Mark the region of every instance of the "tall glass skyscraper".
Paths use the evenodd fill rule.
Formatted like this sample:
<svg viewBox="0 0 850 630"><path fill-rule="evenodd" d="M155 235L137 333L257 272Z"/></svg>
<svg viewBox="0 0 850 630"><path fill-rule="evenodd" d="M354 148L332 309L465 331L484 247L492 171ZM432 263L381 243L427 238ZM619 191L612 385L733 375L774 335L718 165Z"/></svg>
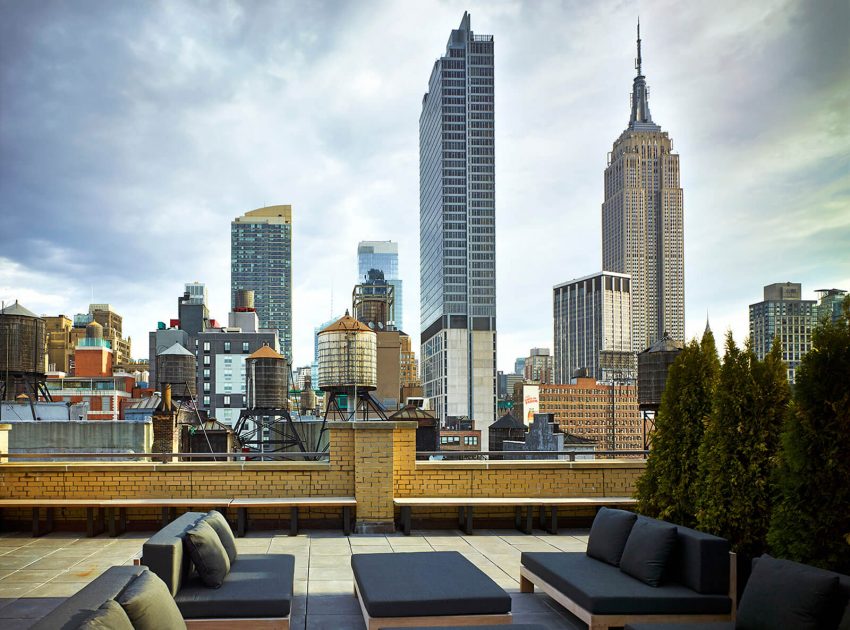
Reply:
<svg viewBox="0 0 850 630"><path fill-rule="evenodd" d="M420 121L420 286L422 373L425 396L431 399L433 410L443 422L447 416L465 416L473 419L484 437L496 414L495 181L494 150L494 43L492 35L475 35L471 29L469 13L465 13L458 29L451 31L445 55L435 62L423 100Z"/></svg>
<svg viewBox="0 0 850 630"><path fill-rule="evenodd" d="M628 126L614 143L604 175L604 202L602 206L602 234L603 270L631 275L632 351L639 353L663 337L665 331L677 342L685 339L683 223L683 193L680 184L679 155L674 153L672 139L651 118L648 102L648 88L642 71L640 30L638 25L636 75L633 84L631 116Z"/></svg>
<svg viewBox="0 0 850 630"><path fill-rule="evenodd" d="M403 321L403 283L399 276L398 263L398 244L391 241L361 241L358 245L358 283L362 283L371 268L384 272L384 279L394 287L394 299L395 325L400 330L404 330Z"/></svg>
<svg viewBox="0 0 850 630"><path fill-rule="evenodd" d="M231 225L231 306L235 305L236 292L240 289L254 290L255 308L262 328L277 329L279 336L280 350L291 362L292 358L292 324L291 205L279 205L256 209L234 219Z"/></svg>

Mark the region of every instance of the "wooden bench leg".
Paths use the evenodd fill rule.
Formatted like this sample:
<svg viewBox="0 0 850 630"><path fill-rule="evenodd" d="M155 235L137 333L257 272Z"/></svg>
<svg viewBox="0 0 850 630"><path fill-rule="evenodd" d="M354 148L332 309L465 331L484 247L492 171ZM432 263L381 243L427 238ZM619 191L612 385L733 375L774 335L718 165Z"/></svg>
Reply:
<svg viewBox="0 0 850 630"><path fill-rule="evenodd" d="M46 510L46 528L45 533L49 533L54 530L55 512L55 508L49 506Z"/></svg>
<svg viewBox="0 0 850 630"><path fill-rule="evenodd" d="M95 517L94 512L96 508L90 507L86 507L86 533L87 537L93 537L96 535L95 528Z"/></svg>
<svg viewBox="0 0 850 630"><path fill-rule="evenodd" d="M170 520L170 509L167 507L162 507L161 512L161 525L163 528L169 524Z"/></svg>
<svg viewBox="0 0 850 630"><path fill-rule="evenodd" d="M411 528L411 506L403 506L400 508L400 512L402 527L402 531L404 535L409 536Z"/></svg>
<svg viewBox="0 0 850 630"><path fill-rule="evenodd" d="M473 535L473 505L469 505L462 508L458 508L461 510L461 528L464 533L468 535Z"/></svg>
<svg viewBox="0 0 850 630"><path fill-rule="evenodd" d="M515 506L514 521L514 525L516 530L521 530L521 510L520 506Z"/></svg>
<svg viewBox="0 0 850 630"><path fill-rule="evenodd" d="M523 533L527 534L531 534L533 531L533 519L534 511L533 506L527 506L526 509L525 521L523 531Z"/></svg>
<svg viewBox="0 0 850 630"><path fill-rule="evenodd" d="M106 509L106 521L107 529L109 537L117 537L118 535L116 524L116 517L115 513L114 508L108 507Z"/></svg>
<svg viewBox="0 0 850 630"><path fill-rule="evenodd" d="M520 574L520 592L525 593L534 593L534 584L524 576Z"/></svg>
<svg viewBox="0 0 850 630"><path fill-rule="evenodd" d="M298 532L298 522L299 510L298 506L292 506L290 509L290 536L297 536Z"/></svg>
<svg viewBox="0 0 850 630"><path fill-rule="evenodd" d="M545 506L541 505L539 506L538 521L538 525L539 529L546 530L545 523Z"/></svg>
<svg viewBox="0 0 850 630"><path fill-rule="evenodd" d="M38 537L41 535L40 520L40 508L34 507L32 510L32 537Z"/></svg>
<svg viewBox="0 0 850 630"><path fill-rule="evenodd" d="M247 508L241 507L237 509L237 537L244 537L246 532L247 526Z"/></svg>
<svg viewBox="0 0 850 630"><path fill-rule="evenodd" d="M127 530L127 509L123 507L119 508L118 517L119 521L118 525L119 533L124 534Z"/></svg>
<svg viewBox="0 0 850 630"><path fill-rule="evenodd" d="M351 532L351 508L348 506L343 506L343 531L344 535L349 536Z"/></svg>
<svg viewBox="0 0 850 630"><path fill-rule="evenodd" d="M548 531L550 534L557 535L558 533L558 507L553 505L551 509L550 521Z"/></svg>

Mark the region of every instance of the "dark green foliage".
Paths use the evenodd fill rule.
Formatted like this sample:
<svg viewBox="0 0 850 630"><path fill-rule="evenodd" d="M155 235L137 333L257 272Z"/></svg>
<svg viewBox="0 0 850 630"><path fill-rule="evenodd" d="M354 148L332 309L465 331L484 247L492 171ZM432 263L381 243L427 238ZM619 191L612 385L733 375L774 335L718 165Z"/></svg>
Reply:
<svg viewBox="0 0 850 630"><path fill-rule="evenodd" d="M698 504L698 524L700 528L728 539L735 550L749 556L759 555L765 551L771 511L771 477L778 450L783 419L788 409L790 394L778 339L764 361L759 361L748 346L742 350L737 347L730 333L727 337L725 354L711 415L707 423L699 455L700 485Z"/></svg>
<svg viewBox="0 0 850 630"><path fill-rule="evenodd" d="M696 526L696 488L698 476L698 452L704 429L704 422L710 412L720 367L713 335L708 330L701 342L691 341L683 350L670 367L660 409L656 418L651 450L648 457L646 470L637 483L638 510L643 514L690 527Z"/></svg>
<svg viewBox="0 0 850 630"><path fill-rule="evenodd" d="M850 296L844 300L844 314L837 322L825 321L813 333L813 350L806 354L796 372L795 399L787 418L782 438L782 449L777 476L778 495L769 536L771 551L779 556L850 574Z"/></svg>

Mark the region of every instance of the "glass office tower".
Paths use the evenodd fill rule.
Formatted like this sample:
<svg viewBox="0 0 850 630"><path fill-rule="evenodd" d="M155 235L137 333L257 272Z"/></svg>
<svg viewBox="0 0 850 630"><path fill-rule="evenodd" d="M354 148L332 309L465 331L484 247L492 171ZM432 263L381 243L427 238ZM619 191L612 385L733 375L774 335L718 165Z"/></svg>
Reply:
<svg viewBox="0 0 850 630"><path fill-rule="evenodd" d="M465 12L459 28L451 32L445 55L435 62L423 101L420 122L420 287L422 372L424 391L441 422L450 416L471 418L482 431L483 442L496 413L495 177L494 156L494 41L491 35L475 35L471 29L469 14Z"/></svg>
<svg viewBox="0 0 850 630"><path fill-rule="evenodd" d="M389 282L394 288L394 298L395 324L397 329L404 330L403 319L403 283L399 276L398 261L398 244L391 241L361 241L358 245L358 284L363 283L370 269L376 269L383 272L385 280Z"/></svg>
<svg viewBox="0 0 850 630"><path fill-rule="evenodd" d="M292 331L291 204L266 207L251 211L233 220L231 227L231 305L235 307L237 290L249 289L254 291L255 307L262 328L274 329L278 331L281 353L292 361Z"/></svg>

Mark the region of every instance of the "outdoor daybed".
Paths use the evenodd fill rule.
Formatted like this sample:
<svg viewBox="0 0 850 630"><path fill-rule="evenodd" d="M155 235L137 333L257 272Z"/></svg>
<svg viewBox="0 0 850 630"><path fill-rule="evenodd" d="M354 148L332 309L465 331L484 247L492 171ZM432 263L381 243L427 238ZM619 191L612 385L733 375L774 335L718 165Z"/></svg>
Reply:
<svg viewBox="0 0 850 630"><path fill-rule="evenodd" d="M533 592L535 586L546 593L595 630L623 626L627 623L669 621L703 622L728 621L734 619L735 601L735 559L726 540L691 529L636 515L627 511L602 508L593 523L586 552L523 552L521 556L520 587L522 592Z"/></svg>

